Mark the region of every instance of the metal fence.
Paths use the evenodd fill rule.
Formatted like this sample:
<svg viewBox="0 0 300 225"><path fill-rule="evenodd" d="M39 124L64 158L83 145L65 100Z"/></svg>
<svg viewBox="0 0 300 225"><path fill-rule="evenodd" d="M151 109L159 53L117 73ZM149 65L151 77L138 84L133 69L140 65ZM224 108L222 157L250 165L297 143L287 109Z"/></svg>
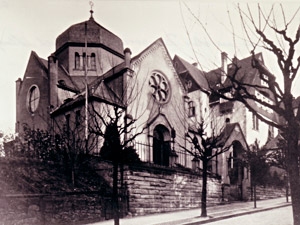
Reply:
<svg viewBox="0 0 300 225"><path fill-rule="evenodd" d="M149 162L151 163L153 162L152 157L153 146L145 143L139 142L135 142L134 146L139 156L141 161L145 162ZM192 162L193 156L187 152L186 152L183 150L176 148L175 149L177 156L178 154L177 163L185 167L192 168Z"/></svg>
<svg viewBox="0 0 300 225"><path fill-rule="evenodd" d="M134 146L141 160L141 161L146 162L153 163L152 156L153 146L140 142L136 142ZM189 168L193 168L193 162L194 156L175 145L175 150L178 157L177 158L176 163L182 166ZM215 157L209 161L208 170L211 174L215 174L218 175L219 173L219 167L218 169L219 163L219 157ZM200 163L197 167L201 167Z"/></svg>

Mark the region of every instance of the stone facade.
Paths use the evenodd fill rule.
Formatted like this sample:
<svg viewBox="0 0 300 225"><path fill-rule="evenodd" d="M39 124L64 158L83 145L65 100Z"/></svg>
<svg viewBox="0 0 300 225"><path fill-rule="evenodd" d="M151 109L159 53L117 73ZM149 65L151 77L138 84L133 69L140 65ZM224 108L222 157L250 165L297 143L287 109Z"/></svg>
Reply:
<svg viewBox="0 0 300 225"><path fill-rule="evenodd" d="M164 167L151 164L140 163L142 164L128 165L124 167L124 171L123 178L120 177L128 192L129 214L133 216L164 212L195 208L201 208L202 179L202 175L198 172L193 171L189 169ZM222 191L220 179L216 177L208 177L207 190L207 206L218 204L222 201ZM106 181L112 185L112 165L108 162L103 162L97 165L97 171ZM225 197L224 201L227 201L226 195Z"/></svg>
<svg viewBox="0 0 300 225"><path fill-rule="evenodd" d="M202 180L202 176L196 173L189 171L184 171L179 169L152 167L154 166L129 166L124 176L124 180L127 184L129 195L129 203L130 207L129 211L133 216L163 212L167 212L186 209L197 208L201 206ZM209 177L208 180L207 190L208 196L207 201L208 205L218 204L221 200L221 188L220 179Z"/></svg>

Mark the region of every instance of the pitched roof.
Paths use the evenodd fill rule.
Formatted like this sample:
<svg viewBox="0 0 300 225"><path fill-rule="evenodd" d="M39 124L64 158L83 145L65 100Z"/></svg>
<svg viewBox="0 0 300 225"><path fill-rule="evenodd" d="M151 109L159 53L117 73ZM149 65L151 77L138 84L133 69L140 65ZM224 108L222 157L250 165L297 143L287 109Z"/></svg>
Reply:
<svg viewBox="0 0 300 225"><path fill-rule="evenodd" d="M132 58L131 61L133 64L139 62L139 60L143 60L144 56L148 54L154 47L158 45L162 45L167 57L165 57L165 60L169 60L168 64L173 66L174 72L174 78L177 80L180 87L183 92L185 90L184 86L180 80L180 79L176 70L174 67L172 59L164 42L162 38L159 38L151 44L145 49L137 55Z"/></svg>
<svg viewBox="0 0 300 225"><path fill-rule="evenodd" d="M90 101L105 102L112 105L117 105L121 107L124 107L123 103L121 99L112 89L108 87L107 83L105 81L113 78L118 75L123 75L123 71L124 72L130 68L126 68L124 62L122 62L104 74L98 77L94 76L88 76L88 83L89 97ZM68 87L73 88L73 91L79 93L71 98L65 100L65 102L52 112L52 115L55 115L62 111L67 110L73 107L84 104L85 94L85 76L69 76L65 70L61 67L60 73L60 77L67 81L64 85L67 89Z"/></svg>
<svg viewBox="0 0 300 225"><path fill-rule="evenodd" d="M175 55L173 59L173 63L175 64L179 62L183 65L184 69L181 68L177 66L175 66L175 68L178 74L183 74L186 72L188 72L192 78L196 83L198 86L207 90L208 86L208 82L205 76L205 73L197 68L197 67L189 63L185 60L177 55ZM184 82L183 85L185 85ZM183 83L183 80L182 81Z"/></svg>
<svg viewBox="0 0 300 225"><path fill-rule="evenodd" d="M276 150L280 149L278 145L281 140L283 140L283 138L279 133L276 137L272 138L269 140L268 141L263 147L263 149L267 150L265 151L272 150Z"/></svg>
<svg viewBox="0 0 300 225"><path fill-rule="evenodd" d="M33 56L39 63L39 64L43 70L44 69L47 73L48 69L48 61L38 56L38 55L35 51L31 51L31 56Z"/></svg>
<svg viewBox="0 0 300 225"><path fill-rule="evenodd" d="M248 149L248 145L239 123L227 123L220 135L221 137L220 143L224 144L224 145L228 144L232 144L233 141L239 141L242 145L244 148Z"/></svg>

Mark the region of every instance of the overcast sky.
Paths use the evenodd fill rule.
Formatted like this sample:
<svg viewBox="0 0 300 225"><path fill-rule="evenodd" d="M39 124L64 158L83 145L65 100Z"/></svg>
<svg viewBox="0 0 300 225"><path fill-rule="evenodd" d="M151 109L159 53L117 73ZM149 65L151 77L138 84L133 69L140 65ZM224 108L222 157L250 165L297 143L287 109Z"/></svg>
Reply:
<svg viewBox="0 0 300 225"><path fill-rule="evenodd" d="M238 22L240 18L237 12L237 3L232 2L222 3L224 1L180 1L176 0L152 1L135 1L131 0L115 1L94 0L94 19L100 24L118 36L123 40L124 47L128 47L132 50L133 56L138 54L158 38L162 37L172 57L176 54L191 62L197 61L191 47L188 35L189 35L202 69L207 71L220 65L220 49L227 52L230 57L236 56L242 58L250 55L250 45L245 41L246 37L242 32L242 27ZM15 82L19 77L23 78L30 53L33 49L40 57L45 59L55 51L55 41L58 35L74 24L87 20L90 16L89 0L0 0L0 62L1 67L0 82L0 101L1 105L0 118L0 130L10 133L14 133L15 113ZM287 18L291 17L300 4L295 1L282 2ZM276 73L274 59L266 53L264 56L266 64L270 67L272 72ZM187 7L198 17L218 47L214 46L199 23L189 11ZM267 13L272 1L265 1L261 6ZM253 9L257 9L257 4L249 4ZM300 19L299 14L295 21L299 24ZM278 17L282 15L277 11L274 16ZM245 3L241 3L246 11ZM233 33L237 34L234 40Z"/></svg>

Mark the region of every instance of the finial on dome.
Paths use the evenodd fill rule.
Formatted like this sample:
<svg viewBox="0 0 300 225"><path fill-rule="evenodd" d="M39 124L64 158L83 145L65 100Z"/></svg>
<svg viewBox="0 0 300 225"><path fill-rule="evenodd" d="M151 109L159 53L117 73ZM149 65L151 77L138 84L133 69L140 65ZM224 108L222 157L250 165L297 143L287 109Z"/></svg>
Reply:
<svg viewBox="0 0 300 225"><path fill-rule="evenodd" d="M91 8L90 12L91 14L90 19L93 19L93 13L94 13L93 9L94 3L91 1L89 1L89 4Z"/></svg>

